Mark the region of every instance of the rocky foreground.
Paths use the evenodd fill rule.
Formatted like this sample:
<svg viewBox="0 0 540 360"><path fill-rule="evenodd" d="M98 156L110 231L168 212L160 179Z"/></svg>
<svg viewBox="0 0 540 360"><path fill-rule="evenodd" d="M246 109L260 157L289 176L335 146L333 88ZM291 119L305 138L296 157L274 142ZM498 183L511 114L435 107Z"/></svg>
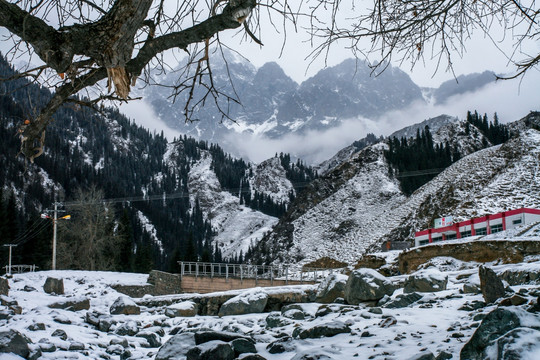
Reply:
<svg viewBox="0 0 540 360"><path fill-rule="evenodd" d="M458 261L452 258L436 258L412 274L386 277L371 269L357 269L349 275L332 274L318 286L293 286L277 288L260 288L203 295L188 294L153 297L149 295L133 299L114 290L112 286L144 284L147 276L141 274L71 271L41 272L15 275L12 279L0 279L0 359L151 359L162 360L185 359L292 359L493 359L540 359L540 257L528 257L523 263L508 265L492 263L481 266L476 263Z"/></svg>

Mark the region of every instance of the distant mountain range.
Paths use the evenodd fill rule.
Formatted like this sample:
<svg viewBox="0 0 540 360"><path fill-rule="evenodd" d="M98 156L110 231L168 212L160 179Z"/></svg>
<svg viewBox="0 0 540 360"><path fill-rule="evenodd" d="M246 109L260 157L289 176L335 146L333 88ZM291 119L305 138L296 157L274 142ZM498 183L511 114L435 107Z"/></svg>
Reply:
<svg viewBox="0 0 540 360"><path fill-rule="evenodd" d="M229 52L225 52L226 61L216 55L211 58L215 88L227 94L237 97L241 104L226 101L223 97L218 104L222 110L227 109L231 120L223 119L217 106L210 99L192 115L196 122L185 123L184 106L188 92L181 93L173 103L170 97L172 87L178 84L177 71L156 77L156 81L166 84L170 87L147 87L142 93L154 110L167 125L195 138L221 143L231 134L240 133L256 134L270 138L279 138L292 133L302 134L308 131L329 129L338 126L345 120L367 118L373 119L389 111L402 109L416 102L446 103L452 96L476 90L495 80L495 75L491 72L461 76L446 82L436 89L421 88L413 82L409 76L398 68L391 66L377 76L367 62L352 59L348 59L337 65L323 69L299 85L287 76L278 64L270 62L257 69L246 60ZM199 100L206 88L196 88L194 98Z"/></svg>

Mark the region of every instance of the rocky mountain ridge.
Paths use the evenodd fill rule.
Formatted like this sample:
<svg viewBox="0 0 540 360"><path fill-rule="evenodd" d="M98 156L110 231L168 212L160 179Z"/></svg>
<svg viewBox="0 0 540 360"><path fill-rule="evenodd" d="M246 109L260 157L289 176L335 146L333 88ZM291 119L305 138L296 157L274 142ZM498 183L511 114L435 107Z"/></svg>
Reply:
<svg viewBox="0 0 540 360"><path fill-rule="evenodd" d="M533 112L513 125L524 130L502 145L492 146L480 151L483 136L478 129L471 127L464 121L442 121L446 124L433 133L433 142L453 142L461 151L463 157L408 197L401 191L398 179L393 176L384 154L388 147L386 142L377 143L355 153L337 167L313 182L275 227L273 232L263 239L255 256L256 261L280 263L290 262L301 265L325 256L353 264L367 250L377 248L385 240L411 240L414 236L414 232L429 227L436 217L453 215L456 221L522 207L537 207L540 200L540 193L536 176L539 161L540 131L531 127L540 116ZM518 125L527 123L528 127Z"/></svg>
<svg viewBox="0 0 540 360"><path fill-rule="evenodd" d="M193 117L198 121L186 124L183 109L188 94L178 94L174 102L170 101L170 87L146 89L142 93L157 114L167 125L193 137L223 144L236 138L235 134L245 133L275 139L281 138L287 134L304 134L309 131L319 131L337 127L346 120L352 119L375 118L391 110L403 109L417 102L444 102L451 96L479 89L489 83L489 72L459 76L456 80L446 82L437 89L422 89L411 80L409 76L398 68L390 66L380 74L374 74L369 64L361 60L347 59L338 65L323 69L312 77L299 84L290 79L276 63L268 63L257 69L242 58L225 50L223 58L217 55L211 58L215 88L240 101L241 106L224 98L215 103L206 100L204 107L196 107ZM156 77L156 81L171 87L180 82L175 71ZM195 99L201 98L206 93L200 89L195 89ZM219 108L226 111L230 120L221 116Z"/></svg>

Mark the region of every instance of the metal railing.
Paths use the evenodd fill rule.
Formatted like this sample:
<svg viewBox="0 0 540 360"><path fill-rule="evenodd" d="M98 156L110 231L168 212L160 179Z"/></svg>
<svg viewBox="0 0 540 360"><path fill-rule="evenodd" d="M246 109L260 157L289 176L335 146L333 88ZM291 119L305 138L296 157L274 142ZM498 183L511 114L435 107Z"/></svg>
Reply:
<svg viewBox="0 0 540 360"><path fill-rule="evenodd" d="M35 272L35 271L37 267L36 265L10 265L12 266L6 265L5 268L5 273L8 274L18 274L28 272Z"/></svg>
<svg viewBox="0 0 540 360"><path fill-rule="evenodd" d="M241 279L245 278L258 279L281 280L287 281L291 280L315 282L320 281L329 274L342 269L310 268L304 269L299 272L290 273L288 266L276 266L262 265L240 264L208 263L198 262L179 262L181 270L181 276L188 275L206 277L214 277L237 278Z"/></svg>

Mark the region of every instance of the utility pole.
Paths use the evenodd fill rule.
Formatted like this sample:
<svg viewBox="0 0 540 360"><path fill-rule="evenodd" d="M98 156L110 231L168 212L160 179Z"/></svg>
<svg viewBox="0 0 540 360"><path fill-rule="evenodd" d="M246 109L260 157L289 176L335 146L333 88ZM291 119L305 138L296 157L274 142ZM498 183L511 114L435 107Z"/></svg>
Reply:
<svg viewBox="0 0 540 360"><path fill-rule="evenodd" d="M5 244L4 246L10 247L9 248L9 253L8 268L7 275L11 275L12 263L12 248L17 246L17 244Z"/></svg>
<svg viewBox="0 0 540 360"><path fill-rule="evenodd" d="M70 219L71 217L72 216L68 215L58 218L58 212L65 212L65 210L58 210L58 205L61 205L61 203L55 202L54 205L54 209L51 211L53 212L53 216L52 218L48 215L46 214L42 214L41 217L44 218L52 219L53 224L53 228L52 261L52 270L56 270L56 257L57 237L57 221L59 220L66 219ZM50 212L51 210L45 210L45 212Z"/></svg>

